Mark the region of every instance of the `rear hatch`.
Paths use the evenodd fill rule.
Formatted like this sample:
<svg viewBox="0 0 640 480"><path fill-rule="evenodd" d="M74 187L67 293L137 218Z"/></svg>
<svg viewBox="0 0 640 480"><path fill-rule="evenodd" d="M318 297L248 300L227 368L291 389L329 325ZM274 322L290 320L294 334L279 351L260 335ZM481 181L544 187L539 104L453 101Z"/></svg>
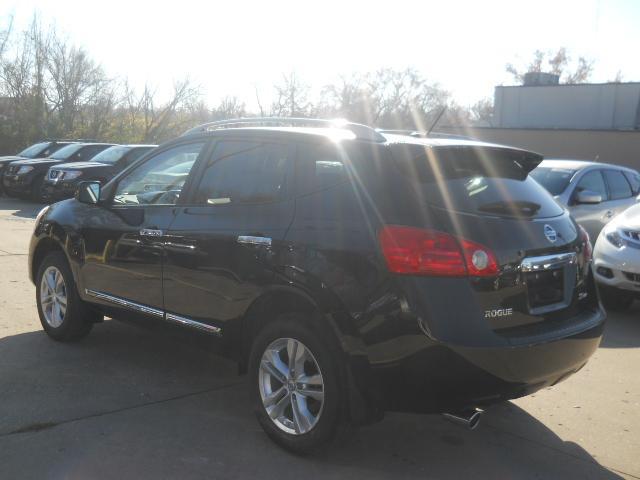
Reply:
<svg viewBox="0 0 640 480"><path fill-rule="evenodd" d="M410 184L410 188L422 209L420 224L481 245L495 258L498 265L497 273L485 276L469 275L476 310L487 326L499 334L507 336L528 336L542 332L541 324L552 326L573 317L581 310L594 305L595 293L589 292L587 278L588 271L585 255L590 258L583 234L564 208L559 205L546 190L527 174L543 159L537 154L507 147L471 143L459 145L392 144L391 149L397 167Z"/></svg>

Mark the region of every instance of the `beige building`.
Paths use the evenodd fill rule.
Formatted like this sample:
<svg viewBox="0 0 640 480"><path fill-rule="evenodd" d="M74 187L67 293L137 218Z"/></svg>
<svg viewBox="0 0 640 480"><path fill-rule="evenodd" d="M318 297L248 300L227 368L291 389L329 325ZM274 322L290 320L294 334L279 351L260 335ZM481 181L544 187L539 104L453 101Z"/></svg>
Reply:
<svg viewBox="0 0 640 480"><path fill-rule="evenodd" d="M499 86L495 88L494 115L490 127L438 127L437 131L464 135L487 141L511 145L536 151L548 158L565 158L595 160L629 166L640 170L640 82L566 85L558 83L557 76L546 74L530 75L523 86Z"/></svg>

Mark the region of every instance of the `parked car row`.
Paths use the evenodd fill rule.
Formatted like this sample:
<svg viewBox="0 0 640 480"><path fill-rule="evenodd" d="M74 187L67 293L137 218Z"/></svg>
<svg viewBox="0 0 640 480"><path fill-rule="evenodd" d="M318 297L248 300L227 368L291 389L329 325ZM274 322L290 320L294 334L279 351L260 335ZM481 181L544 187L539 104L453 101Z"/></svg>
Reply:
<svg viewBox="0 0 640 480"><path fill-rule="evenodd" d="M93 180L104 183L133 163L143 155L156 146L154 145L118 145L107 143L72 141L50 141L35 144L14 156L0 158L0 190L9 196L28 198L37 202L51 202L72 197L80 181Z"/></svg>
<svg viewBox="0 0 640 480"><path fill-rule="evenodd" d="M635 170L621 166L603 163L573 160L559 160L547 159L529 174L545 187L559 203L568 208L574 218L588 233L594 245L595 276L600 288L601 297L606 307L613 310L623 310L629 308L635 299L640 298L640 196L640 174Z"/></svg>

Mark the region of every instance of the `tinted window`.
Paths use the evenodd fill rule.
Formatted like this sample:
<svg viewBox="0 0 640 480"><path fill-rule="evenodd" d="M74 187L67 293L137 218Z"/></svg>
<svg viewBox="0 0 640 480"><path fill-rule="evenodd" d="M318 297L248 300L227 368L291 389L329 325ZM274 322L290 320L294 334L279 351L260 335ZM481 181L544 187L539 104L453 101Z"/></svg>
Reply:
<svg viewBox="0 0 640 480"><path fill-rule="evenodd" d="M309 193L325 189L343 182L348 179L347 170L344 161L337 148L333 145L324 145L300 144L299 149L300 165L299 186L298 193L303 194Z"/></svg>
<svg viewBox="0 0 640 480"><path fill-rule="evenodd" d="M94 156L91 160L93 162L97 162L107 164L113 164L117 163L120 159L130 151L131 147L119 146L113 146L106 149Z"/></svg>
<svg viewBox="0 0 640 480"><path fill-rule="evenodd" d="M109 145L91 145L93 146L88 146L80 150L76 155L75 159L79 161L85 161L93 159L98 153L110 147Z"/></svg>
<svg viewBox="0 0 640 480"><path fill-rule="evenodd" d="M400 145L392 145L392 153L401 171L416 184L425 201L433 205L455 211L506 216L549 217L562 214L563 210L553 199L547 190L529 176L518 161L523 152L491 148L451 147L427 148L417 145Z"/></svg>
<svg viewBox="0 0 640 480"><path fill-rule="evenodd" d="M622 172L617 170L605 170L604 173L609 187L610 195L610 199L613 200L629 198L632 196L632 191L628 181Z"/></svg>
<svg viewBox="0 0 640 480"><path fill-rule="evenodd" d="M118 184L114 199L114 204L127 205L173 205L177 202L188 175L205 143L197 143L178 146L165 151L154 156L140 165L123 178Z"/></svg>
<svg viewBox="0 0 640 480"><path fill-rule="evenodd" d="M34 158L38 157L42 155L44 150L49 146L49 142L38 143L33 145L18 153L18 156L29 158Z"/></svg>
<svg viewBox="0 0 640 480"><path fill-rule="evenodd" d="M608 200L608 195L605 183L600 170L595 170L587 173L581 178L575 190L575 194L585 190L594 192L601 195L603 201Z"/></svg>
<svg viewBox="0 0 640 480"><path fill-rule="evenodd" d="M627 179L632 186L633 191L634 195L640 193L640 175L636 172L631 172L625 171L624 173Z"/></svg>
<svg viewBox="0 0 640 480"><path fill-rule="evenodd" d="M64 147L54 153L49 157L58 160L66 160L77 152L85 146L82 144L72 144Z"/></svg>
<svg viewBox="0 0 640 480"><path fill-rule="evenodd" d="M256 142L234 141L221 141L216 146L212 160L207 165L203 173L201 182L197 188L196 199L197 203L213 205L240 203L262 203L276 201L283 198L286 189L288 168L288 147L284 145Z"/></svg>
<svg viewBox="0 0 640 480"><path fill-rule="evenodd" d="M134 148L130 151L126 157L126 164L129 165L133 163L140 158L140 157L148 152L154 148L155 147L143 147L145 148L139 147L141 148Z"/></svg>
<svg viewBox="0 0 640 480"><path fill-rule="evenodd" d="M547 167L538 167L529 174L539 183L553 195L559 195L565 191L571 179L575 173L575 170Z"/></svg>

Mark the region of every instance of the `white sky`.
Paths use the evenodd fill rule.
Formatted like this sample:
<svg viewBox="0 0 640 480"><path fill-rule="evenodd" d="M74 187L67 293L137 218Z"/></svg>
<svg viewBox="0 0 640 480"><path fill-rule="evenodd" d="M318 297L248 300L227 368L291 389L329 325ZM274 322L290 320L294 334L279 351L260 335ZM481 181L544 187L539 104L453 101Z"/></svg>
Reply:
<svg viewBox="0 0 640 480"><path fill-rule="evenodd" d="M253 108L255 85L266 98L283 73L295 70L304 81L318 88L344 73L369 71L382 67L404 68L411 65L453 93L455 99L465 106L492 94L495 85L512 83L504 68L506 62L527 63L535 49L555 49L565 45L574 57L584 55L596 61L593 81L610 81L620 69L626 81L640 80L640 0L539 0L531 2L486 0L468 1L374 1L324 0L320 1L238 0L200 2L189 0L174 2L148 1L0 0L0 26L13 14L18 28L26 26L36 10L45 24L52 23L72 41L82 46L114 76L128 76L136 86L148 81L162 90L168 88L173 80L188 75L202 86L209 102L214 103L225 94L238 95Z"/></svg>

